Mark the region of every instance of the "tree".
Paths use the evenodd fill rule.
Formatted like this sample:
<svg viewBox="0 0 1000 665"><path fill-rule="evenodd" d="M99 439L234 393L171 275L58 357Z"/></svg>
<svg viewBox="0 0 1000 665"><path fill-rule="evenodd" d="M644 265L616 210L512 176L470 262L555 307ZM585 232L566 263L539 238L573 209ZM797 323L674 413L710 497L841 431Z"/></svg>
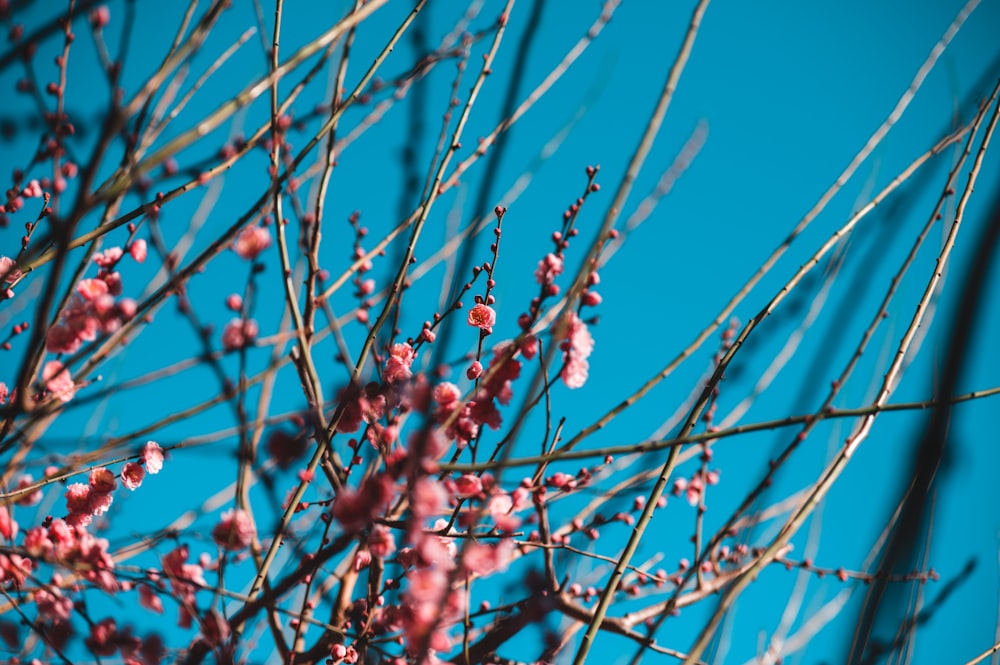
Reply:
<svg viewBox="0 0 1000 665"><path fill-rule="evenodd" d="M837 13L823 35L801 29L819 10L788 7L777 16L740 17L757 8L642 8L605 4L361 2L338 6L211 2L182 7L72 1L58 8L0 2L10 30L0 84L17 93L3 119L10 175L0 234L1 324L9 327L0 379L2 633L11 659L71 662L551 662L672 657L687 664L742 657L773 663L804 650L859 664L901 655L974 659L996 640L968 615L971 540L942 555L934 533L957 525L954 508L936 518L949 464L965 464L962 427L987 431L997 352L975 335L997 311L989 296L1000 223L989 144L997 122L1000 61L982 62L982 45L958 30L988 33L996 7L935 9L911 18L886 74L897 88L859 90L841 107L823 108L823 76L788 81L770 53L769 31L787 37L779 60L801 58L823 72L824 40L844 39ZM962 74L945 107L918 106L921 92L946 90L942 56ZM712 34L715 10L727 39L761 23L752 51ZM956 632L949 620L965 624L962 639L933 652L924 636ZM843 47L828 74L858 75ZM928 55L923 20L943 35Z"/></svg>

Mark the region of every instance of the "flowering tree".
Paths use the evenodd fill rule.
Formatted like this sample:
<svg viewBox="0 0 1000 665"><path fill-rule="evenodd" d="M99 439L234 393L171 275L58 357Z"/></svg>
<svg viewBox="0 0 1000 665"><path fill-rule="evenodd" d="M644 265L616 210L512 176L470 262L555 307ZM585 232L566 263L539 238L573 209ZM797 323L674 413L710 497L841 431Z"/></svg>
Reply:
<svg viewBox="0 0 1000 665"><path fill-rule="evenodd" d="M532 113L541 114L623 11L616 1L572 10L582 28L536 79L524 73L538 39L543 4L473 3L397 3L358 0L342 10L215 1L174 8L70 0L57 14L0 1L10 31L0 73L9 95L7 191L0 213L0 323L8 329L0 371L0 449L4 462L0 527L0 630L11 661L374 663L583 662L607 644L634 654L700 664L719 654L736 602L790 567L805 580L782 606L757 658L774 663L812 641L837 616L854 630L851 663L906 651L919 623L921 600L904 602L903 623L887 642L881 632L891 597L937 577L920 552L929 539L927 517L953 406L991 396L995 388L962 393L960 380L1000 224L983 222L977 252L957 274L964 296L945 313L943 277L970 212L998 115L996 78L970 88L953 121L844 217L816 235L814 223L899 120L976 3L963 9L844 171L796 224L776 224L784 239L693 336L674 350L656 342L663 269L633 258L634 282L619 289L613 281L643 223L699 156L708 130L697 124L668 166L650 178L647 162L699 38L708 0L678 23L676 56L645 73L657 80L642 126L623 128L617 142L637 145L612 168L577 161L567 189L535 208L518 202L582 114L542 138L536 160L513 174L500 166L511 139ZM868 557L819 562L813 556L820 508L887 412L932 412L912 465L913 482L892 503ZM846 320L831 304L853 260L863 276L876 275L849 245L885 200L914 206L889 272ZM917 374L924 331L940 327L948 338L935 391L906 403L891 398ZM847 595L869 584L860 612L805 607L804 597L839 584ZM823 318L851 348L816 368L803 340L821 339ZM727 454L731 440L778 429L773 449ZM631 288L640 315L612 307ZM825 452L806 445L843 427ZM935 249L926 241L940 221L945 233ZM637 182L649 187L639 204L629 203ZM929 170L942 156L952 158L944 173ZM793 408L789 392L814 395ZM645 359L641 378L624 365ZM873 339L888 351L873 359Z"/></svg>

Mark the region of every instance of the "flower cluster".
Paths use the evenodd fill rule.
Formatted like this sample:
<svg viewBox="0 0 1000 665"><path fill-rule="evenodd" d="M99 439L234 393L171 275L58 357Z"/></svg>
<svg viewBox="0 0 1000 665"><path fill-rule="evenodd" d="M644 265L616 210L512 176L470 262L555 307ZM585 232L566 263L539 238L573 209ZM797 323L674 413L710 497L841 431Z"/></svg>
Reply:
<svg viewBox="0 0 1000 665"><path fill-rule="evenodd" d="M99 333L109 334L119 329L123 322L134 317L136 310L135 302L130 299L114 300L122 291L121 275L113 269L122 257L123 249L114 247L94 256L93 260L101 268L96 278L83 279L77 284L74 292L65 308L61 312L59 321L48 330L46 337L46 349L51 353L75 353L85 341L94 341Z"/></svg>

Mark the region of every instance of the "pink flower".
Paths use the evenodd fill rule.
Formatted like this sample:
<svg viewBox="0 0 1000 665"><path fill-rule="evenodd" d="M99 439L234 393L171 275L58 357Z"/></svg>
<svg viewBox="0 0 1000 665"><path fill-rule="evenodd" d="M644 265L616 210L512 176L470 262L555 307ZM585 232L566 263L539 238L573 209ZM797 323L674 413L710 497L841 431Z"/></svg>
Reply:
<svg viewBox="0 0 1000 665"><path fill-rule="evenodd" d="M38 504L42 498L42 490L37 488L29 494L23 495L16 500L17 505L26 506L32 506ZM17 489L22 490L31 486L35 483L31 474L23 474L18 478Z"/></svg>
<svg viewBox="0 0 1000 665"><path fill-rule="evenodd" d="M398 383L409 379L412 375L411 366L415 358L415 352L409 344L403 343L397 343L392 346L389 357L386 362L384 378L387 383Z"/></svg>
<svg viewBox="0 0 1000 665"><path fill-rule="evenodd" d="M91 486L83 483L73 483L67 487L66 492L67 508L70 514L90 514L90 506L89 499L91 491Z"/></svg>
<svg viewBox="0 0 1000 665"><path fill-rule="evenodd" d="M116 487L116 483L114 475L110 470L104 467L92 470L89 476L89 483L93 491L104 494L112 492Z"/></svg>
<svg viewBox="0 0 1000 665"><path fill-rule="evenodd" d="M127 462L123 467L121 473L121 479L124 486L130 490L136 490L141 484L145 475L145 471L141 465L133 462Z"/></svg>
<svg viewBox="0 0 1000 665"><path fill-rule="evenodd" d="M435 402L442 406L452 405L461 397L461 393L455 384L448 382L442 382L435 387L433 391L433 398Z"/></svg>
<svg viewBox="0 0 1000 665"><path fill-rule="evenodd" d="M560 344L564 354L564 365L561 373L561 377L566 385L572 389L581 387L587 381L589 370L589 364L587 359L594 349L594 341L586 325L576 314L572 312L564 341Z"/></svg>
<svg viewBox="0 0 1000 665"><path fill-rule="evenodd" d="M442 484L430 478L421 478L412 485L410 501L413 514L419 518L425 518L440 513L447 504L447 493Z"/></svg>
<svg viewBox="0 0 1000 665"><path fill-rule="evenodd" d="M469 311L468 318L468 325L479 328L488 333L492 333L492 327L496 321L496 313L492 308L482 303L478 303Z"/></svg>
<svg viewBox="0 0 1000 665"><path fill-rule="evenodd" d="M243 348L251 344L256 337L259 331L256 321L250 319L246 320L240 319L232 319L225 327L222 337L222 342L223 346L227 351L231 351Z"/></svg>
<svg viewBox="0 0 1000 665"><path fill-rule="evenodd" d="M22 273L18 268L15 260L5 256L0 256L0 280L10 283L13 283L22 277Z"/></svg>
<svg viewBox="0 0 1000 665"><path fill-rule="evenodd" d="M482 480L474 474L465 474L454 480L455 490L455 494L462 498L467 498L480 494L483 490Z"/></svg>
<svg viewBox="0 0 1000 665"><path fill-rule="evenodd" d="M112 618L107 618L91 625L91 634L85 641L86 646L97 656L113 656L117 650L116 638L118 633L116 623Z"/></svg>
<svg viewBox="0 0 1000 665"><path fill-rule="evenodd" d="M22 193L25 197L32 198L42 197L44 193L38 179L32 179L24 189Z"/></svg>
<svg viewBox="0 0 1000 665"><path fill-rule="evenodd" d="M140 605L145 608L158 614L163 614L163 604L161 599L149 585L143 584L139 586L139 593Z"/></svg>
<svg viewBox="0 0 1000 665"><path fill-rule="evenodd" d="M254 225L244 228L237 238L233 245L234 251L242 258L248 260L254 260L266 249L271 245L271 236L269 231L264 227Z"/></svg>
<svg viewBox="0 0 1000 665"><path fill-rule="evenodd" d="M368 538L368 543L369 549L373 556L384 558L390 555L396 550L396 546L393 534L388 528L379 524L375 524L372 528Z"/></svg>
<svg viewBox="0 0 1000 665"><path fill-rule="evenodd" d="M153 441L148 441L144 446L142 453L143 462L148 473L154 475L158 473L162 470L164 457L163 451L159 444Z"/></svg>
<svg viewBox="0 0 1000 665"><path fill-rule="evenodd" d="M562 490L567 491L571 490L576 487L576 480L574 476L562 472L558 472L546 480L547 484Z"/></svg>
<svg viewBox="0 0 1000 665"><path fill-rule="evenodd" d="M539 339L533 334L526 335L521 343L519 350L524 357L529 360L533 359L539 351Z"/></svg>
<svg viewBox="0 0 1000 665"><path fill-rule="evenodd" d="M109 8L105 5L101 5L91 10L89 14L89 20L93 29L101 29L108 25L110 21L110 13Z"/></svg>
<svg viewBox="0 0 1000 665"><path fill-rule="evenodd" d="M47 390L61 401L65 403L70 401L75 394L75 386L68 370L58 361L49 361L44 367L42 373L42 379Z"/></svg>
<svg viewBox="0 0 1000 665"><path fill-rule="evenodd" d="M62 594L58 586L54 585L50 587L39 589L35 594L34 598L39 614L55 622L66 622L70 620L73 606L72 600Z"/></svg>
<svg viewBox="0 0 1000 665"><path fill-rule="evenodd" d="M248 513L240 508L223 512L220 521L213 530L212 535L217 544L224 549L231 551L238 551L249 546L255 533Z"/></svg>
<svg viewBox="0 0 1000 665"><path fill-rule="evenodd" d="M513 554L514 547L511 539L503 539L495 544L482 543L473 541L467 545L462 562L465 569L469 574L486 575L494 572L503 571L507 566Z"/></svg>
<svg viewBox="0 0 1000 665"><path fill-rule="evenodd" d="M0 506L0 534L4 539L11 541L16 537L19 529L17 521L15 520L6 506Z"/></svg>
<svg viewBox="0 0 1000 665"><path fill-rule="evenodd" d="M113 247L94 255L93 260L99 267L106 269L110 269L120 260L123 255L123 250L119 247Z"/></svg>
<svg viewBox="0 0 1000 665"><path fill-rule="evenodd" d="M548 253L545 258L540 261L535 272L536 281L541 285L551 284L559 274L563 272L564 265L561 257L551 253Z"/></svg>
<svg viewBox="0 0 1000 665"><path fill-rule="evenodd" d="M143 239L137 239L129 246L129 253L134 260L139 263L143 263L147 256L147 242Z"/></svg>
<svg viewBox="0 0 1000 665"><path fill-rule="evenodd" d="M113 495L110 493L102 493L92 491L89 496L88 507L90 513L94 515L104 515L109 509L113 502Z"/></svg>

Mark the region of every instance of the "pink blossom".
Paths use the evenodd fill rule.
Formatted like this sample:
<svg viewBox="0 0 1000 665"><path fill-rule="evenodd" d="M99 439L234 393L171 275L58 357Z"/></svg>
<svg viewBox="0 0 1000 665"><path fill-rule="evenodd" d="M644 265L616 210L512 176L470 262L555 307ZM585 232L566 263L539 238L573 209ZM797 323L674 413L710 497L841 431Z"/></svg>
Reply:
<svg viewBox="0 0 1000 665"><path fill-rule="evenodd" d="M520 525L521 520L513 514L515 507L514 500L508 495L502 493L492 496L488 504L488 510L495 524L503 531L513 531Z"/></svg>
<svg viewBox="0 0 1000 665"><path fill-rule="evenodd" d="M406 380L412 377L411 367L416 355L413 349L409 344L403 343L397 343L392 346L389 357L386 362L384 378L387 383L398 383Z"/></svg>
<svg viewBox="0 0 1000 665"><path fill-rule="evenodd" d="M372 558L372 553L367 550L358 550L355 554L353 566L355 572L359 572L367 568L371 564Z"/></svg>
<svg viewBox="0 0 1000 665"><path fill-rule="evenodd" d="M212 535L217 544L224 549L232 551L237 551L248 547L252 541L254 530L249 514L240 508L223 512L220 521L213 530Z"/></svg>
<svg viewBox="0 0 1000 665"><path fill-rule="evenodd" d="M520 346L520 352L526 359L531 360L537 355L539 348L539 340L534 334L528 334L523 339Z"/></svg>
<svg viewBox="0 0 1000 665"><path fill-rule="evenodd" d="M106 494L112 492L116 487L116 483L114 475L109 469L102 467L91 471L89 477L89 484L94 492Z"/></svg>
<svg viewBox="0 0 1000 665"><path fill-rule="evenodd" d="M42 498L42 492L40 488L36 488L35 490L29 493L21 495L16 501L17 505L26 506L32 506L38 504ZM33 478L30 474L23 474L18 478L17 487L18 490L23 490L35 484Z"/></svg>
<svg viewBox="0 0 1000 665"><path fill-rule="evenodd" d="M75 396L75 386L68 370L59 361L48 361L44 367L42 373L42 379L47 390L62 402L69 402Z"/></svg>
<svg viewBox="0 0 1000 665"><path fill-rule="evenodd" d="M395 493L393 479L386 474L382 473L366 477L357 491L347 487L342 488L338 493L334 502L332 510L333 516L346 528L356 528L370 521L373 516L387 505Z"/></svg>
<svg viewBox="0 0 1000 665"><path fill-rule="evenodd" d="M130 490L136 490L141 484L145 475L145 471L141 465L133 462L127 462L123 467L121 473L121 477L123 485Z"/></svg>
<svg viewBox="0 0 1000 665"><path fill-rule="evenodd" d="M63 595L60 589L57 585L53 584L52 586L39 589L35 594L34 598L39 614L55 622L66 622L70 620L73 607L73 603L71 599Z"/></svg>
<svg viewBox="0 0 1000 665"><path fill-rule="evenodd" d="M243 229L232 246L234 250L241 258L248 260L254 260L266 249L271 245L271 235L267 228L261 226L253 225Z"/></svg>
<svg viewBox="0 0 1000 665"><path fill-rule="evenodd" d="M246 320L234 318L225 326L222 337L222 342L223 346L227 351L231 351L243 348L251 344L256 337L259 331L256 321L250 319Z"/></svg>
<svg viewBox="0 0 1000 665"><path fill-rule="evenodd" d="M514 548L511 539L503 539L494 544L472 542L467 545L462 561L462 565L469 574L484 575L505 570L513 554Z"/></svg>
<svg viewBox="0 0 1000 665"><path fill-rule="evenodd" d="M110 13L109 8L105 5L99 5L99 6L91 10L88 17L91 25L94 29L101 29L107 26L110 21Z"/></svg>
<svg viewBox="0 0 1000 665"><path fill-rule="evenodd" d="M574 476L561 472L557 472L547 479L546 483L561 490L569 491L576 487L576 480Z"/></svg>
<svg viewBox="0 0 1000 665"><path fill-rule="evenodd" d="M5 382L0 382L0 405L6 404L9 394L9 389Z"/></svg>
<svg viewBox="0 0 1000 665"><path fill-rule="evenodd" d="M101 515L106 514L113 502L113 495L110 493L101 493L92 491L88 498L88 509L91 515Z"/></svg>
<svg viewBox="0 0 1000 665"><path fill-rule="evenodd" d="M266 442L265 447L268 454L277 464L280 469L287 469L296 461L305 455L308 446L305 437L293 435L277 428L271 432Z"/></svg>
<svg viewBox="0 0 1000 665"><path fill-rule="evenodd" d="M534 274L537 282L541 285L547 285L553 283L556 277L563 272L564 266L563 259L557 255L550 253L540 261Z"/></svg>
<svg viewBox="0 0 1000 665"><path fill-rule="evenodd" d="M454 570L458 550L453 538L428 533L421 531L416 535L415 548L422 565L428 566L432 565L443 570ZM435 525L435 530L441 529L447 526L447 522L440 520Z"/></svg>
<svg viewBox="0 0 1000 665"><path fill-rule="evenodd" d="M564 350L564 365L560 375L566 386L572 389L581 387L587 381L589 370L589 364L587 359L594 349L594 341L586 325L576 314L572 312L567 329L566 336L560 347Z"/></svg>
<svg viewBox="0 0 1000 665"><path fill-rule="evenodd" d="M113 656L117 650L116 638L117 636L117 629L116 622L111 618L107 618L91 625L91 630L90 635L85 641L86 646L97 656Z"/></svg>
<svg viewBox="0 0 1000 665"><path fill-rule="evenodd" d="M0 256L0 280L10 283L14 282L21 278L23 274L18 268L15 260L5 256Z"/></svg>
<svg viewBox="0 0 1000 665"><path fill-rule="evenodd" d="M0 584L10 583L17 587L21 587L27 578L33 571L33 565L31 560L16 554L0 554Z"/></svg>
<svg viewBox="0 0 1000 665"><path fill-rule="evenodd" d="M426 518L440 513L447 504L447 492L441 483L426 477L418 480L413 484L411 492L411 509L418 518Z"/></svg>
<svg viewBox="0 0 1000 665"><path fill-rule="evenodd" d="M377 524L372 527L368 537L368 547L374 557L385 558L391 555L396 549L395 539L389 528L379 524Z"/></svg>
<svg viewBox="0 0 1000 665"><path fill-rule="evenodd" d="M159 444L153 441L149 441L143 446L142 455L143 462L148 473L154 475L158 473L162 470L164 458L163 451Z"/></svg>
<svg viewBox="0 0 1000 665"><path fill-rule="evenodd" d="M0 506L0 534L4 539L11 541L16 537L19 529L18 524L11 514L7 506Z"/></svg>
<svg viewBox="0 0 1000 665"><path fill-rule="evenodd" d="M120 260L123 255L123 251L121 247L111 247L99 253L94 254L93 261L102 268L107 269L111 269Z"/></svg>
<svg viewBox="0 0 1000 665"><path fill-rule="evenodd" d="M147 242L143 239L136 239L129 247L129 252L134 261L139 263L143 263L147 257Z"/></svg>
<svg viewBox="0 0 1000 665"><path fill-rule="evenodd" d="M22 191L23 196L30 198L35 198L43 196L44 192L38 180L33 178Z"/></svg>
<svg viewBox="0 0 1000 665"><path fill-rule="evenodd" d="M474 474L465 474L454 480L455 490L455 494L462 498L472 497L480 494L483 490L482 480Z"/></svg>
<svg viewBox="0 0 1000 665"><path fill-rule="evenodd" d="M433 400L442 406L450 405L457 401L461 396L461 392L455 384L448 382L442 382L435 387L433 391Z"/></svg>
<svg viewBox="0 0 1000 665"><path fill-rule="evenodd" d="M163 604L158 594L147 584L141 584L138 588L140 605L145 608L158 614L163 614Z"/></svg>
<svg viewBox="0 0 1000 665"><path fill-rule="evenodd" d="M492 308L482 303L477 303L469 312L467 321L470 326L479 328L487 333L492 332L492 327L496 321L496 313Z"/></svg>

